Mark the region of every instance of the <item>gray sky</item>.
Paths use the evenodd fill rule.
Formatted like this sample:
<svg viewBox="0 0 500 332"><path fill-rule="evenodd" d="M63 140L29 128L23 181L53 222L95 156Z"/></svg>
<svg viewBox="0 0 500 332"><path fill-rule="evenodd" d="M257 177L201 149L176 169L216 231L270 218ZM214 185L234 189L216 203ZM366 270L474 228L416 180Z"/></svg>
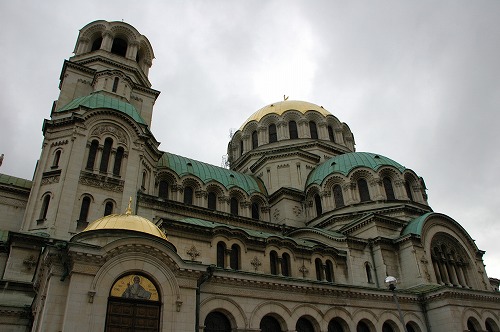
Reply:
<svg viewBox="0 0 500 332"><path fill-rule="evenodd" d="M500 170L499 138L500 72L500 1L309 1L94 1L18 1L0 1L0 152L6 154L0 173L31 179L41 148L43 119L49 117L53 100L57 99L59 79L63 61L72 55L79 29L93 20L123 20L136 28L150 40L156 56L149 77L154 88L162 92L155 106L152 131L164 150L220 166L232 128L237 129L256 109L283 99L283 95L321 105L350 127L355 136L357 150L382 154L412 169L426 180L430 204L434 211L447 214L463 225L481 250L486 250L485 261L489 277L500 277L500 253L496 244L500 237L500 224L494 214L500 205L500 186L494 172Z"/></svg>

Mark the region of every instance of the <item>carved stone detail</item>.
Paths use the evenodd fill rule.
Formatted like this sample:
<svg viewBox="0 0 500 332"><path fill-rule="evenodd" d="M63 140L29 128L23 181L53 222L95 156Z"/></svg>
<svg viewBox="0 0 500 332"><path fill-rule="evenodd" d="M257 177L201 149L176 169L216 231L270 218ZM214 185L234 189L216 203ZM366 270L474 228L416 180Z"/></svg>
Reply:
<svg viewBox="0 0 500 332"><path fill-rule="evenodd" d="M190 256L192 261L196 260L197 257L200 256L200 253L194 245L187 251L187 254Z"/></svg>
<svg viewBox="0 0 500 332"><path fill-rule="evenodd" d="M107 125L101 125L97 127L92 131L92 135L100 136L105 133L111 134L115 136L117 139L119 143L126 144L127 142L126 137L122 130L119 128L113 125L105 124Z"/></svg>

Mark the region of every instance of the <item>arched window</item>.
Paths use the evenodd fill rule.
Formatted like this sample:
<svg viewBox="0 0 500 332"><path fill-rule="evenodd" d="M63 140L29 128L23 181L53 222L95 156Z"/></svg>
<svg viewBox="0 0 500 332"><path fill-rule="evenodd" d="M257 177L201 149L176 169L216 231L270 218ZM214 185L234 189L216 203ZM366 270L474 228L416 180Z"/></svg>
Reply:
<svg viewBox="0 0 500 332"><path fill-rule="evenodd" d="M99 50L101 46L102 41L102 37L98 37L100 38L95 39L93 43L92 42L91 52L94 51Z"/></svg>
<svg viewBox="0 0 500 332"><path fill-rule="evenodd" d="M137 274L128 274L117 280L112 286L108 302L105 331L160 331L160 310L161 306L160 297L157 286L146 276Z"/></svg>
<svg viewBox="0 0 500 332"><path fill-rule="evenodd" d="M189 186L188 186L184 188L184 196L183 200L184 204L191 205L193 204L193 188Z"/></svg>
<svg viewBox="0 0 500 332"><path fill-rule="evenodd" d="M159 197L164 199L168 199L169 184L168 183L166 180L160 180L159 185L159 190L158 195Z"/></svg>
<svg viewBox="0 0 500 332"><path fill-rule="evenodd" d="M272 143L277 141L277 133L276 126L275 124L271 124L270 126L269 124L268 131L269 139L269 143Z"/></svg>
<svg viewBox="0 0 500 332"><path fill-rule="evenodd" d="M61 150L57 150L55 153L53 161L52 168L58 168L61 154Z"/></svg>
<svg viewBox="0 0 500 332"><path fill-rule="evenodd" d="M257 131L253 131L252 134L252 149L256 149L258 146L258 135Z"/></svg>
<svg viewBox="0 0 500 332"><path fill-rule="evenodd" d="M329 125L327 128L328 130L329 139L331 142L335 142L335 138L334 133L332 126Z"/></svg>
<svg viewBox="0 0 500 332"><path fill-rule="evenodd" d="M371 201L367 183L365 179L358 179L357 183L360 199L361 202Z"/></svg>
<svg viewBox="0 0 500 332"><path fill-rule="evenodd" d="M238 216L239 212L239 203L237 198L235 197L231 197L230 202L230 213L235 216Z"/></svg>
<svg viewBox="0 0 500 332"><path fill-rule="evenodd" d="M124 39L118 38L114 38L113 43L111 50L111 53L119 55L125 57L127 49L127 43Z"/></svg>
<svg viewBox="0 0 500 332"><path fill-rule="evenodd" d="M87 162L86 169L91 170L94 168L95 161L98 148L99 144L97 140L93 140L89 148L89 152Z"/></svg>
<svg viewBox="0 0 500 332"><path fill-rule="evenodd" d="M315 206L316 210L317 217L321 216L322 214L322 208L321 199L319 195L320 194L315 194L314 197Z"/></svg>
<svg viewBox="0 0 500 332"><path fill-rule="evenodd" d="M410 185L409 181L405 181L405 187L407 195L409 200L412 201L414 200L413 197L411 189L411 185Z"/></svg>
<svg viewBox="0 0 500 332"><path fill-rule="evenodd" d="M393 188L391 179L388 177L384 177L383 180L383 184L387 200L395 200L395 196Z"/></svg>
<svg viewBox="0 0 500 332"><path fill-rule="evenodd" d="M491 318L487 318L485 322L485 325L486 331L490 332L494 332L499 331L499 329L497 325Z"/></svg>
<svg viewBox="0 0 500 332"><path fill-rule="evenodd" d="M252 202L251 208L252 212L252 219L259 220L260 216L260 207L258 203L256 202Z"/></svg>
<svg viewBox="0 0 500 332"><path fill-rule="evenodd" d="M231 247L230 261L230 265L231 269L238 270L240 267L240 248L237 244L233 244Z"/></svg>
<svg viewBox="0 0 500 332"><path fill-rule="evenodd" d="M213 311L208 314L205 319L204 323L205 329L204 327L204 332L231 332L232 330L230 322L228 318L222 313L215 311Z"/></svg>
<svg viewBox="0 0 500 332"><path fill-rule="evenodd" d="M271 274L276 275L278 274L278 257L276 251L271 251L270 254L270 262Z"/></svg>
<svg viewBox="0 0 500 332"><path fill-rule="evenodd" d="M299 332L315 332L314 328L311 322L307 319L303 317L300 317L296 324L296 331Z"/></svg>
<svg viewBox="0 0 500 332"><path fill-rule="evenodd" d="M317 258L316 257L315 262L316 278L318 281L322 281L324 279L323 276L323 265L321 259Z"/></svg>
<svg viewBox="0 0 500 332"><path fill-rule="evenodd" d="M142 176L141 189L144 190L146 189L147 177L147 172L144 170L142 174Z"/></svg>
<svg viewBox="0 0 500 332"><path fill-rule="evenodd" d="M437 233L433 238L431 242L431 257L437 283L468 288L470 285L468 273L469 265L469 260L465 249L459 244L457 240L445 233Z"/></svg>
<svg viewBox="0 0 500 332"><path fill-rule="evenodd" d="M310 137L313 139L318 139L318 135L316 123L314 121L310 121L309 124L310 133Z"/></svg>
<svg viewBox="0 0 500 332"><path fill-rule="evenodd" d="M289 133L290 139L297 139L298 137L298 132L297 125L295 121L290 121L288 124L289 129Z"/></svg>
<svg viewBox="0 0 500 332"><path fill-rule="evenodd" d="M340 185L339 184L335 184L333 188L333 193L335 205L336 208L340 208L345 206L344 202L342 189Z"/></svg>
<svg viewBox="0 0 500 332"><path fill-rule="evenodd" d="M284 276L291 276L291 266L290 255L287 253L283 253L281 261L281 274Z"/></svg>
<svg viewBox="0 0 500 332"><path fill-rule="evenodd" d="M240 147L240 152L239 150L240 154L238 155L242 156L243 154L243 141L242 139L239 143Z"/></svg>
<svg viewBox="0 0 500 332"><path fill-rule="evenodd" d="M209 192L208 195L208 209L212 210L216 210L216 206L217 196L215 193L216 192Z"/></svg>
<svg viewBox="0 0 500 332"><path fill-rule="evenodd" d="M394 330L392 326L388 322L384 322L383 326L382 327L382 332L394 332Z"/></svg>
<svg viewBox="0 0 500 332"><path fill-rule="evenodd" d="M357 323L356 332L371 332L370 328L369 327L365 322L361 321Z"/></svg>
<svg viewBox="0 0 500 332"><path fill-rule="evenodd" d="M368 262L365 262L365 270L368 284L369 283L373 283L372 273L371 272L371 268Z"/></svg>
<svg viewBox="0 0 500 332"><path fill-rule="evenodd" d="M225 260L226 250L226 246L224 242L218 242L217 245L217 266L223 268L225 268Z"/></svg>
<svg viewBox="0 0 500 332"><path fill-rule="evenodd" d="M105 139L104 145L102 153L101 161L99 170L102 172L106 173L108 169L109 160L111 152L113 141L113 140L109 137Z"/></svg>
<svg viewBox="0 0 500 332"><path fill-rule="evenodd" d="M51 197L47 193L43 199L39 217L40 218L36 221L39 222L44 222L46 219L49 205Z"/></svg>
<svg viewBox="0 0 500 332"><path fill-rule="evenodd" d="M86 196L82 198L82 200L80 212L78 221L81 222L87 222L88 215L91 201L90 197Z"/></svg>
<svg viewBox="0 0 500 332"><path fill-rule="evenodd" d="M330 321L328 325L328 332L342 332L347 331L342 327L345 326L345 322L340 318L339 319L338 317L331 320Z"/></svg>
<svg viewBox="0 0 500 332"><path fill-rule="evenodd" d="M114 164L113 169L113 174L117 176L119 176L121 171L121 166L124 153L124 151L123 147L118 147L117 151L116 151Z"/></svg>
<svg viewBox="0 0 500 332"><path fill-rule="evenodd" d="M280 325L277 319L269 315L265 315L261 320L260 325L260 331L263 332L281 332L282 330Z"/></svg>
<svg viewBox="0 0 500 332"><path fill-rule="evenodd" d="M413 326L415 325L412 325L416 323L409 322L407 323L406 324L406 331L409 332L417 332L417 329ZM491 332L493 332L492 330Z"/></svg>
<svg viewBox="0 0 500 332"><path fill-rule="evenodd" d="M333 264L331 260L327 260L326 262L325 271L325 277L326 281L331 282L332 282L334 281L334 277Z"/></svg>
<svg viewBox="0 0 500 332"><path fill-rule="evenodd" d="M469 332L476 332L480 330L481 329L477 320L471 317L467 321L467 328Z"/></svg>
<svg viewBox="0 0 500 332"><path fill-rule="evenodd" d="M106 201L104 212L104 216L111 215L113 213L113 209L114 207L113 202L109 201L107 203Z"/></svg>

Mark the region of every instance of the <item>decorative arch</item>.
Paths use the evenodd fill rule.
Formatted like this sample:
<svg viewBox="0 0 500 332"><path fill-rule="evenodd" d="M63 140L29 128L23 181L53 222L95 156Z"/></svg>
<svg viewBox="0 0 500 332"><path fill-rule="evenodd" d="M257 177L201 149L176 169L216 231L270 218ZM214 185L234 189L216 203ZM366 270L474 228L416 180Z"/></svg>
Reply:
<svg viewBox="0 0 500 332"><path fill-rule="evenodd" d="M261 303L255 307L253 312L249 315L249 328L259 328L260 323L263 317L270 315L278 320L280 323L282 331L288 331L289 329L286 322L291 315L291 311L284 305L280 302L272 301L268 301Z"/></svg>
<svg viewBox="0 0 500 332"><path fill-rule="evenodd" d="M207 316L210 312L217 311L224 313L228 318L230 320L232 329L235 330L238 328L242 329L248 326L248 320L243 309L241 307L236 301L230 298L225 296L216 295L207 298L200 303L200 322L204 322Z"/></svg>

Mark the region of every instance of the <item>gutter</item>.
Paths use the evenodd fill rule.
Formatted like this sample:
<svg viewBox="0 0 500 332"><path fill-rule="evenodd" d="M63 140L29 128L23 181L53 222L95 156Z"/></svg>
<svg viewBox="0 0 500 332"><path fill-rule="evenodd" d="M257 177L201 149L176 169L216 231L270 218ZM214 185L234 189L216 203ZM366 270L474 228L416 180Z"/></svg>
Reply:
<svg viewBox="0 0 500 332"><path fill-rule="evenodd" d="M200 307L200 297L201 293L200 289L202 284L203 284L211 278L215 269L215 265L211 265L207 267L206 272L203 273L197 281L196 295L195 312L195 332L199 332Z"/></svg>

